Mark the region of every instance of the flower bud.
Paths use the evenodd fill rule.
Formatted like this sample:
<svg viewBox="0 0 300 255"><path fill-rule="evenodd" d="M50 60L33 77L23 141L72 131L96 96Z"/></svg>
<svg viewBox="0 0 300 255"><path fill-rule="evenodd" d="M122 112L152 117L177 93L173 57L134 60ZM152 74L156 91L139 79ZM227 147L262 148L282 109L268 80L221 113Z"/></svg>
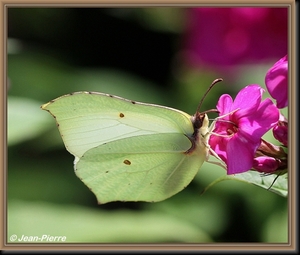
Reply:
<svg viewBox="0 0 300 255"><path fill-rule="evenodd" d="M266 156L261 156L254 158L253 167L256 170L260 172L266 173L270 173L275 172L278 168L280 164L275 158Z"/></svg>
<svg viewBox="0 0 300 255"><path fill-rule="evenodd" d="M288 130L286 126L275 126L273 129L273 134L275 138L283 144L283 145L288 146Z"/></svg>
<svg viewBox="0 0 300 255"><path fill-rule="evenodd" d="M287 147L288 145L288 123L286 119L283 115L281 115L277 125L273 128L273 134L276 140L280 141L283 145Z"/></svg>

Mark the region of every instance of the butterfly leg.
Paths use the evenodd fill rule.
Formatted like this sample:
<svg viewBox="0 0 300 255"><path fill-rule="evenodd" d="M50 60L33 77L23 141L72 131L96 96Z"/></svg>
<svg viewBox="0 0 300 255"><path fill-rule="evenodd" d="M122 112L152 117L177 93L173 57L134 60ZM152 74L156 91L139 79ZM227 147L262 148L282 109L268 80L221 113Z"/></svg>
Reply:
<svg viewBox="0 0 300 255"><path fill-rule="evenodd" d="M227 166L226 164L217 154L210 146L207 142L205 145L208 149L209 153L207 153L206 160L208 162L220 166L226 170L227 170ZM214 129L217 121L218 121L224 117L233 113L239 109L237 109L233 111L218 117L214 119L214 120L210 126L209 125L208 131L204 136L204 140L208 141L209 138L207 137L210 136L212 134L219 136L227 137L231 136L217 134L212 132ZM215 157L220 161L218 162L209 160L210 153Z"/></svg>

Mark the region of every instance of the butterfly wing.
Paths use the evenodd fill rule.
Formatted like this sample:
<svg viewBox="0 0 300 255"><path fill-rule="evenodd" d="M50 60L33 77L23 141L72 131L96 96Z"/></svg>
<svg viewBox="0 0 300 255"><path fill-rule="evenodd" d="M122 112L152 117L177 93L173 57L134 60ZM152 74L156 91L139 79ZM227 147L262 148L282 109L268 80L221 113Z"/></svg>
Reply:
<svg viewBox="0 0 300 255"><path fill-rule="evenodd" d="M185 188L193 179L206 158L204 154L200 155L195 153L190 155L186 153L191 147L192 143L189 138L182 134L152 134L150 135L143 135L121 139L106 143L87 151L80 159L75 168L75 173L91 190L96 196L99 203L101 204L113 201L141 201L154 202L163 200L170 197Z"/></svg>
<svg viewBox="0 0 300 255"><path fill-rule="evenodd" d="M42 109L49 111L56 120L61 135L67 150L76 157L76 161L87 151L102 144L112 141L118 140L129 137L151 134L164 133L173 133L191 135L194 131L189 115L181 111L166 107L156 105L140 103L107 94L92 92L77 92L75 93L66 95L53 100L46 104L42 105Z"/></svg>

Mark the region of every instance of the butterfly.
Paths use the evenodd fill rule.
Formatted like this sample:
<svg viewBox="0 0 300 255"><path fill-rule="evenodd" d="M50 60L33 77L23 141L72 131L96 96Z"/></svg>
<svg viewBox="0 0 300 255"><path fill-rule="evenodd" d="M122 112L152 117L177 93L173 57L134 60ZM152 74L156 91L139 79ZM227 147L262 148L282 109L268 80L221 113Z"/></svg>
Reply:
<svg viewBox="0 0 300 255"><path fill-rule="evenodd" d="M163 106L138 102L133 101L109 94L82 91L69 94L59 97L41 106L42 109L48 111L55 119L66 149L75 157L74 162L75 173L79 178L95 195L99 204L103 204L114 201L135 201L156 202L164 200L185 189L193 179L204 162L208 160L210 149L208 142L213 127L209 127L209 120L206 112L202 113L198 111L205 95L201 101L195 115L191 116L183 111ZM211 85L206 94L213 85L223 79L216 79Z"/></svg>

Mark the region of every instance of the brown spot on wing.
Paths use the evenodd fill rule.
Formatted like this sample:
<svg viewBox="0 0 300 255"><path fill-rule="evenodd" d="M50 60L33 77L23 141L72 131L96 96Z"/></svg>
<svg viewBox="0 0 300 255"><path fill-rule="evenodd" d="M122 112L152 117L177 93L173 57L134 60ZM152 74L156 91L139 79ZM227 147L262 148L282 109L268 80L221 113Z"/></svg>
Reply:
<svg viewBox="0 0 300 255"><path fill-rule="evenodd" d="M126 159L126 160L123 161L123 163L127 165L131 165L131 162L130 161Z"/></svg>

